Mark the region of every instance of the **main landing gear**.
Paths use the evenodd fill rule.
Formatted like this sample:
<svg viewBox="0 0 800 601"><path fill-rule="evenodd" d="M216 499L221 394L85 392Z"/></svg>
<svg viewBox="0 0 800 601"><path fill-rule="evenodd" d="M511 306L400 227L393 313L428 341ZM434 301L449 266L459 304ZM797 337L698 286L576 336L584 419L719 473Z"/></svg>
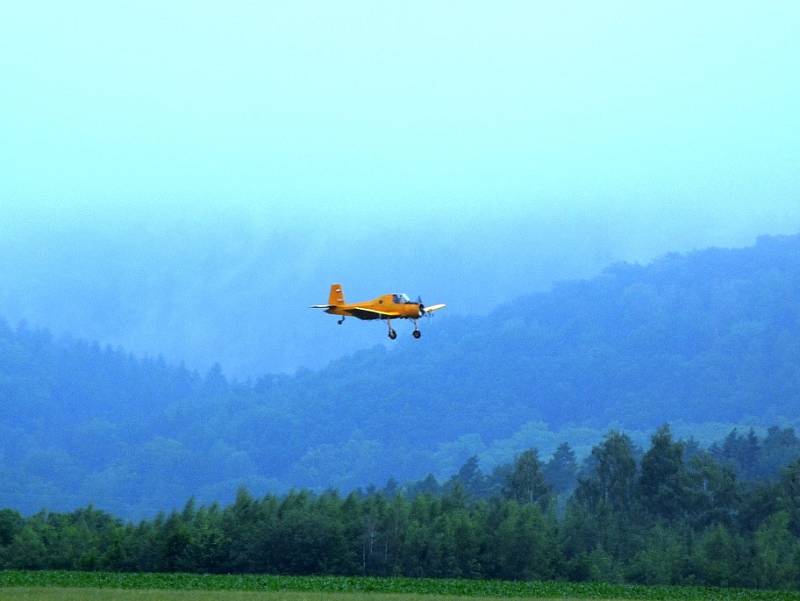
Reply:
<svg viewBox="0 0 800 601"><path fill-rule="evenodd" d="M387 320L388 332L388 338L394 341L397 337L397 332L393 329L391 324L391 320ZM412 335L415 339L419 339L421 336L421 332L417 326L416 320L414 320L414 332L413 330Z"/></svg>
<svg viewBox="0 0 800 601"><path fill-rule="evenodd" d="M342 316L341 319L337 320L337 323L338 325L342 325L345 320L345 316Z"/></svg>

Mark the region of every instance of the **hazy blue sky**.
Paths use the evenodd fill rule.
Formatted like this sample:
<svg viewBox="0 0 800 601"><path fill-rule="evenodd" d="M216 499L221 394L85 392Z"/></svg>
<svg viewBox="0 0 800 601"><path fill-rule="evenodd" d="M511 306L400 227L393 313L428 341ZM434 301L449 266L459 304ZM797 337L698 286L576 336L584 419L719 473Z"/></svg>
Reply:
<svg viewBox="0 0 800 601"><path fill-rule="evenodd" d="M54 264L49 257L74 252L70 234L104 255L120 232L145 231L137 246L122 246L122 265L160 245L172 250L168 263L177 275L183 268L175 239L200 244L198 232L215 232L204 243L234 245L210 277L218 278L221 269L279 270L283 294L297 306L324 300L330 279L363 279L362 292L373 286L423 287L438 294L486 294L480 310L555 278L583 275L614 259L646 259L657 253L715 244L746 244L757 234L798 232L800 219L800 2L411 2L401 3L349 2L76 2L9 3L0 13L0 232L16 254ZM30 280L0 311L39 320L50 314L56 291L36 298ZM318 296L285 290L295 271L320 280ZM259 260L261 245L288 240L279 267ZM72 271L92 270L91 253L70 263ZM49 326L98 335L69 320ZM13 273L0 284L13 291Z"/></svg>
<svg viewBox="0 0 800 601"><path fill-rule="evenodd" d="M287 218L312 218L304 209L375 216L402 210L443 212L466 207L458 216L489 217L487 202L496 210L529 210L529 205L615 206L619 203L663 204L737 206L797 200L800 118L800 6L795 2L618 2L518 3L230 2L79 2L19 2L3 8L0 42L3 202L80 210L178 206L183 210L233 203L256 213L268 208Z"/></svg>

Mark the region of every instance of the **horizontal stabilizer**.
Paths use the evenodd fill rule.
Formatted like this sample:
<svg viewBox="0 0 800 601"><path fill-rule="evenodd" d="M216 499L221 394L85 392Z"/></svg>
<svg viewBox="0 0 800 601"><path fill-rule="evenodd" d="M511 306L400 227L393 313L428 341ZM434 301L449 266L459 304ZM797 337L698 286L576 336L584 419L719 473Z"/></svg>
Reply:
<svg viewBox="0 0 800 601"><path fill-rule="evenodd" d="M312 308L325 309L329 309L332 308L333 305L313 305L309 307Z"/></svg>

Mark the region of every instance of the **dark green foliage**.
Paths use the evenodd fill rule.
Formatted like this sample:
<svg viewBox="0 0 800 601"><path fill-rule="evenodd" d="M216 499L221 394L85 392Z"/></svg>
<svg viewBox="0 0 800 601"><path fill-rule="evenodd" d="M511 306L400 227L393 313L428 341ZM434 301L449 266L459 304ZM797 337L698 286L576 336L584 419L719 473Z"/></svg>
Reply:
<svg viewBox="0 0 800 601"><path fill-rule="evenodd" d="M17 512L9 509L0 510L0 547L8 546L23 527L23 519Z"/></svg>
<svg viewBox="0 0 800 601"><path fill-rule="evenodd" d="M698 581L714 586L722 586L753 585L752 578L752 571L747 569L744 541L735 533L731 533L724 525L718 524L711 527L701 535L694 545L694 551L691 558L692 564L691 570Z"/></svg>
<svg viewBox="0 0 800 601"><path fill-rule="evenodd" d="M577 499L593 510L609 509L613 511L626 511L631 509L634 501L634 490L636 471L636 463L633 445L629 437L623 433L611 432L606 437L603 443L593 448L590 463L592 471L588 478L581 479L576 493Z"/></svg>
<svg viewBox="0 0 800 601"><path fill-rule="evenodd" d="M461 486L465 493L474 498L483 498L490 495L489 482L480 469L477 456L474 455L469 458L452 479L449 485L453 486L457 484Z"/></svg>
<svg viewBox="0 0 800 601"><path fill-rule="evenodd" d="M519 503L526 504L538 503L544 507L547 502L550 489L546 483L538 456L538 450L530 449L524 452L515 460L513 469L506 485L505 495L509 498L515 499Z"/></svg>
<svg viewBox="0 0 800 601"><path fill-rule="evenodd" d="M182 509L131 525L91 507L67 513L40 512L27 518L8 510L0 511L0 569L45 569L167 572L317 574L523 580L561 579L600 582L794 588L800 586L797 568L800 550L797 528L800 515L800 460L784 468L780 482L740 482L730 468L716 462L711 454L698 450L686 465L683 442L674 441L667 425L653 434L650 447L640 455L625 434L613 430L596 446L582 468L583 477L558 518L534 448L494 472L505 476L503 494L487 495L487 482L473 457L442 487L430 476L417 484L391 486L391 496L371 488L342 497L333 490L319 495L303 490L257 498L241 487L229 506L200 506L191 498ZM570 452L563 446L560 453L570 463Z"/></svg>
<svg viewBox="0 0 800 601"><path fill-rule="evenodd" d="M572 491L576 483L577 473L577 463L576 456L569 444L565 442L558 447L551 458L544 467L543 472L545 480L548 485L554 493L558 495Z"/></svg>
<svg viewBox="0 0 800 601"><path fill-rule="evenodd" d="M797 460L788 466L783 472L779 490L780 492L780 506L787 512L790 526L794 535L800 537L800 460Z"/></svg>
<svg viewBox="0 0 800 601"><path fill-rule="evenodd" d="M683 449L681 444L673 442L669 426L663 426L652 436L652 446L644 455L641 462L641 473L639 481L639 493L644 509L654 515L669 520L682 516L688 508L688 496L687 477L683 463Z"/></svg>
<svg viewBox="0 0 800 601"><path fill-rule="evenodd" d="M755 534L755 551L758 558L755 567L755 579L757 584L766 588L775 588L788 589L800 586L800 575L797 562L800 558L800 543L795 535L791 532L789 514L783 510L769 516Z"/></svg>
<svg viewBox="0 0 800 601"><path fill-rule="evenodd" d="M763 439L759 439L751 428L746 434L739 433L737 429L732 430L722 443L713 444L709 451L718 461L728 466L735 471L740 479L747 481L770 479L779 480L781 469L791 461L800 457L800 440L796 436L793 428L780 428L772 425Z"/></svg>
<svg viewBox="0 0 800 601"><path fill-rule="evenodd" d="M737 511L741 511L741 501L735 473L726 466L717 464L709 454L701 453L693 457L687 469L687 488L684 492L687 496L687 510L694 526L704 527L716 523L727 525L732 524ZM766 516L769 511L759 513Z"/></svg>

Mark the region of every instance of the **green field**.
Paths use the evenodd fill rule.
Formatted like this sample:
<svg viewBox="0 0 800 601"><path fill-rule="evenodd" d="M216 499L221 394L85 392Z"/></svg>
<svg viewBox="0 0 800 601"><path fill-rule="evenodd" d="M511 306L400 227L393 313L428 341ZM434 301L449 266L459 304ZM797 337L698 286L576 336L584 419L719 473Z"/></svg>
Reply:
<svg viewBox="0 0 800 601"><path fill-rule="evenodd" d="M541 582L515 582L484 580L337 577L317 576L300 577L249 575L138 574L126 573L76 572L43 571L39 572L3 571L0 575L0 601L42 600L46 601L99 600L138 601L179 601L188 599L238 601L315 601L326 599L341 601L419 601L508 598L577 600L584 599L663 601L707 600L800 601L800 593L734 589L622 585L593 583Z"/></svg>
<svg viewBox="0 0 800 601"><path fill-rule="evenodd" d="M221 599L225 601L320 601L324 600L341 601L474 601L481 597L462 597L442 595L401 594L385 593L340 593L276 591L264 592L234 591L195 591L140 590L68 588L9 588L0 590L0 601L191 601L215 601ZM560 601L569 601L569 598L559 598Z"/></svg>
<svg viewBox="0 0 800 601"><path fill-rule="evenodd" d="M400 594L386 593L326 593L276 592L208 591L184 591L101 589L31 588L9 588L0 590L0 601L190 601L215 601L221 599L225 601L320 601L324 600L343 601L472 601L478 599L496 599L496 597L464 597L441 595ZM557 601L570 601L577 598L559 597Z"/></svg>

